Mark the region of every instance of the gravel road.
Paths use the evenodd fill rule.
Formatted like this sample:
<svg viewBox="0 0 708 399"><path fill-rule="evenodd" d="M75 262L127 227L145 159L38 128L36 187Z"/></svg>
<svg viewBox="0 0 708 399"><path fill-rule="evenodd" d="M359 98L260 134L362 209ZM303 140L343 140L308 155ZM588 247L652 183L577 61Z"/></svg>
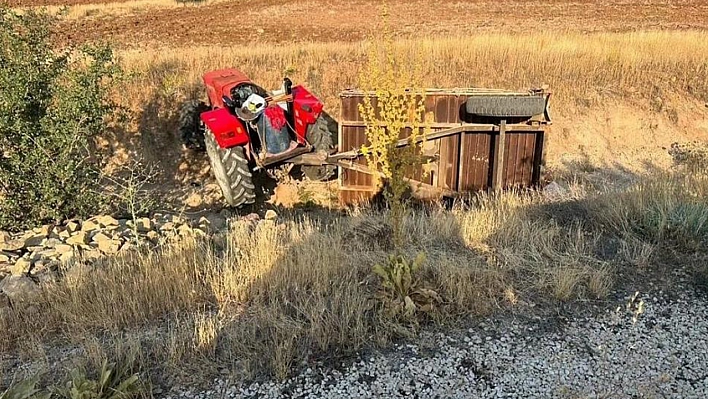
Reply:
<svg viewBox="0 0 708 399"><path fill-rule="evenodd" d="M428 345L400 345L390 352L366 356L337 370L329 368L308 369L298 376L281 383L270 382L239 386L216 379L212 390L204 392L184 390L166 397L227 398L392 398L404 397L437 398L708 398L708 300L705 295L688 290L678 298L666 299L659 294L630 297L616 303L625 303L599 314L552 322L539 318L522 320L512 317L500 317L462 333L450 335L432 334L427 337Z"/></svg>

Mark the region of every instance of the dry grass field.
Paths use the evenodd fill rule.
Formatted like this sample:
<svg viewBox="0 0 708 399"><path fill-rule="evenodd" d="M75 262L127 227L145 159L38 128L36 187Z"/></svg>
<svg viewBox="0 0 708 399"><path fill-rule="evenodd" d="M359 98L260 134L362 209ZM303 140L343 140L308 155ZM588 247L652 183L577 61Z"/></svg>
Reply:
<svg viewBox="0 0 708 399"><path fill-rule="evenodd" d="M484 195L454 209L412 209L406 216L406 254L428 253L417 284L440 295L440 301L414 325L390 316L376 297L380 287L370 267L389 253L386 232L370 226L385 226L381 213L367 209L313 213L284 210L277 223L237 222L225 236L191 240L153 252L109 260L93 268L77 267L31 306L0 315L0 352L48 369L56 369L56 348L78 348L72 362L94 365L129 352L149 371L165 379L216 374L225 367L238 376L252 377L264 371L283 378L309 358L330 359L414 335L421 325L445 326L502 309L530 310L529 304L603 299L617 286L660 276L679 263L692 271L708 258L704 246L708 237L708 182L705 171L673 170L668 150L672 143L708 139L708 5L703 1L601 1L584 4L568 1L390 1L396 46L403 52L421 53L426 86L522 89L548 84L552 90L552 125L547 143L548 180L557 179L570 188L561 199L551 201L539 194ZM92 4L91 0L8 0L11 7L70 6L56 33L64 44L106 39L116 44L126 74L116 89L116 100L131 111L129 120L117 123L101 143L117 165L137 156L157 164L163 172L159 189L179 204L194 207L214 206L214 183L198 191L187 183L211 179L206 157L184 152L176 132L179 104L186 99L204 97L200 76L211 69L235 66L266 87L277 87L286 73L321 97L333 116L339 115L339 91L357 85L358 72L366 60L366 43L379 13L375 1L210 1L197 5L181 5L168 0L137 0Z"/></svg>

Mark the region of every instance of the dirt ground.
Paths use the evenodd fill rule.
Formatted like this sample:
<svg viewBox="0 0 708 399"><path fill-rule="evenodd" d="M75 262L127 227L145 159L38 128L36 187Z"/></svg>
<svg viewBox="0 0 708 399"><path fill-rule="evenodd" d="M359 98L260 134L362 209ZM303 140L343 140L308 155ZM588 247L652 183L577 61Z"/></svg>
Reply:
<svg viewBox="0 0 708 399"><path fill-rule="evenodd" d="M147 9L135 5L128 10L111 11L116 2L103 6L98 5L84 18L67 19L62 25L59 34L65 41L78 42L99 37L131 47L160 44L169 45L230 44L353 41L363 40L371 28L370 22L380 14L379 2L370 0L337 1L329 0L315 0L303 1L250 0L223 2L209 2L194 6L187 6L160 0L141 0L160 7ZM661 1L602 1L582 2L563 0L542 1L526 0L492 1L488 0L460 1L390 0L389 5L391 22L398 37L432 37L450 35L471 35L482 32L572 31L579 32L653 30L658 29L708 29L708 3L701 0ZM12 6L62 5L91 4L92 0L5 0Z"/></svg>

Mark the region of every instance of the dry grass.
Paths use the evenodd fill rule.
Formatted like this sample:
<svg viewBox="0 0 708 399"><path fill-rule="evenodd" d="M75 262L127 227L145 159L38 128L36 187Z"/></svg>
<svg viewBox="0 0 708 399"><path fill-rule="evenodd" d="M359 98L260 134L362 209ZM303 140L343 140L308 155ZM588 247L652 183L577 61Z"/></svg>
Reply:
<svg viewBox="0 0 708 399"><path fill-rule="evenodd" d="M708 134L691 121L703 111L701 101L708 101L708 33L693 31L667 31L663 32L605 33L585 35L572 33L484 34L475 37L403 40L395 42L401 53L420 51L424 85L430 87L458 87L481 86L510 89L521 89L548 84L553 92L551 110L555 123L548 137L549 165L558 165L560 157L567 153L577 154L585 148L591 152L593 165L597 160L616 161L633 170L641 169L641 157L652 157L668 163L666 151L660 149L681 137ZM304 84L324 101L328 112L338 120L340 108L339 92L344 89L357 86L358 73L366 61L367 49L364 43L319 43L282 46L264 45L221 47L154 48L121 51L122 62L128 74L117 93L120 103L134 111L133 123L119 126L123 133L108 142L128 149L116 149L117 155L136 151L149 161L161 163L167 174L176 169L172 162L180 157L178 139L175 135L179 105L184 98L205 98L200 76L208 70L235 66L268 89L280 87L284 75L289 75L295 82ZM619 140L616 129L623 129L622 134L642 135L635 140ZM669 121L678 112L681 118L681 126ZM178 180L186 180L182 171L173 176ZM610 116L621 119L610 125ZM657 120L664 121L657 129L653 127ZM583 120L583 114L595 115Z"/></svg>
<svg viewBox="0 0 708 399"><path fill-rule="evenodd" d="M695 31L667 31L663 32L608 33L587 35L575 34L539 33L519 35L483 34L475 37L431 39L396 42L402 53L418 51L424 54L421 67L425 77L424 85L430 87L493 87L520 89L549 84L554 93L557 113L570 106L595 104L601 96L634 99L662 97L660 101L668 101L667 95L674 94L692 96L708 100L708 87L705 77L708 72L708 33ZM200 77L205 72L216 68L237 67L267 87L279 87L284 73L289 73L295 81L304 83L323 98L330 109L337 109L339 90L356 85L358 71L367 58L365 44L331 43L280 46L216 47L197 47L124 51L123 56L125 67L136 74L127 94L137 104L154 89L172 92L200 84Z"/></svg>
<svg viewBox="0 0 708 399"><path fill-rule="evenodd" d="M339 357L367 347L386 345L391 339L415 333L418 323L445 323L524 303L604 297L612 290L615 270L622 267L626 274L641 263L643 269L663 267L649 256L657 247L703 250L708 239L708 180L703 177L674 176L643 182L626 191L600 194L553 204L535 195L480 196L470 205L449 210L434 207L409 211L404 222L408 236L405 253L427 252L428 261L417 276L419 285L439 293L444 301L430 313L419 313L415 323L388 317L376 294L380 286L370 267L387 256L390 236L378 233L385 217L373 210L356 210L347 216L324 214L315 218L291 214L276 222L235 222L227 235L210 239L188 239L155 252L108 261L89 270L75 265L61 283L47 287L31 306L20 306L0 317L0 347L4 355L16 354L31 359L51 357L50 345L65 341L83 348L83 357L93 362L114 352L116 344L141 347L143 364L150 367L211 370L198 364L225 366L248 377L264 369L282 378L307 359ZM576 211L580 205L585 216L569 222L554 217L563 210ZM602 243L614 238L625 240L626 246L609 251Z"/></svg>

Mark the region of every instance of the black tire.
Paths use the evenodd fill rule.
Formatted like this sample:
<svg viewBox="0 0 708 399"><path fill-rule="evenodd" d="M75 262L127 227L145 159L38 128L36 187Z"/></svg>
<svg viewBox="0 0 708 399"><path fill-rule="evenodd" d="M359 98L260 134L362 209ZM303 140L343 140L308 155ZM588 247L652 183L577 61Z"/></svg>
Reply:
<svg viewBox="0 0 708 399"><path fill-rule="evenodd" d="M331 155L336 149L336 139L338 131L338 127L337 123L329 114L322 112L316 122L309 127L306 133L306 139L314 148L318 152L325 152ZM336 172L336 166L330 165L312 166L314 165L303 165L301 168L303 174L310 180L319 181L327 180L333 177Z"/></svg>
<svg viewBox="0 0 708 399"><path fill-rule="evenodd" d="M185 147L192 150L201 151L205 151L205 131L204 126L200 118L200 114L209 110L209 108L204 102L196 100L191 100L184 103L180 110L178 132Z"/></svg>
<svg viewBox="0 0 708 399"><path fill-rule="evenodd" d="M471 115L500 118L504 117L515 118L527 118L544 113L546 105L546 98L542 96L520 95L482 95L478 96L470 96L466 103L466 112Z"/></svg>
<svg viewBox="0 0 708 399"><path fill-rule="evenodd" d="M205 137L206 150L210 160L211 167L217 182L220 187L226 202L233 207L241 207L255 202L255 187L248 161L245 156L244 148L239 146L226 149L219 147L213 134L206 128Z"/></svg>

